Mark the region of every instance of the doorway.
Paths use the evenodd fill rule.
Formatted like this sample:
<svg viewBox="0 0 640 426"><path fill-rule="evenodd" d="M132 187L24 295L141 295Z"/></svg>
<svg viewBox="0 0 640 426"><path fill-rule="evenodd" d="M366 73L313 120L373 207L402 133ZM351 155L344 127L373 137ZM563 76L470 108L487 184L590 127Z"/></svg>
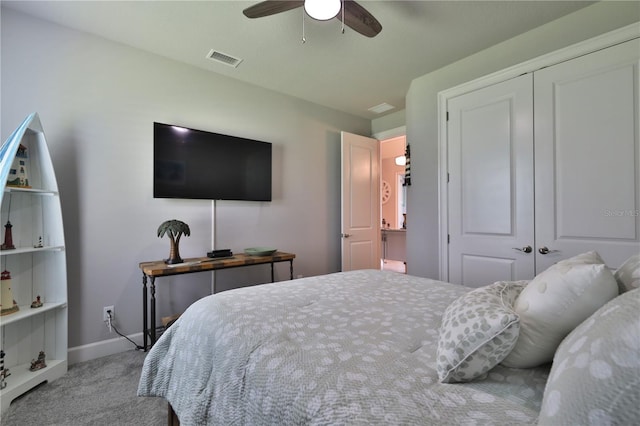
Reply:
<svg viewBox="0 0 640 426"><path fill-rule="evenodd" d="M404 186L405 168L404 158L406 146L406 134L380 140L381 182L381 239L382 248L381 269L404 273L406 273L406 233L407 229L406 210L406 186Z"/></svg>

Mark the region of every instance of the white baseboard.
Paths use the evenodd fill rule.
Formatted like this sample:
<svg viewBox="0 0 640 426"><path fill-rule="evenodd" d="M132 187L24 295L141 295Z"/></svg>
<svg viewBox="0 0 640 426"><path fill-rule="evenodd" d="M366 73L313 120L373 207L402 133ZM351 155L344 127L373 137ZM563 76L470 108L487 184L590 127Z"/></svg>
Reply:
<svg viewBox="0 0 640 426"><path fill-rule="evenodd" d="M98 358L105 356L127 351L135 348L134 344L122 337L119 337L111 339L80 346L69 348L68 353L68 363L69 365ZM134 341L142 341L143 337L142 332L127 336Z"/></svg>

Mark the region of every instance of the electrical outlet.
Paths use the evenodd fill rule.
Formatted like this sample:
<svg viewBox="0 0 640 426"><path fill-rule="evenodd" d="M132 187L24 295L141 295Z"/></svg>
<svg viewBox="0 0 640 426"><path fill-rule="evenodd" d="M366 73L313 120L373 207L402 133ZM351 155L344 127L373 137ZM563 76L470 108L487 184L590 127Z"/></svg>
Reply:
<svg viewBox="0 0 640 426"><path fill-rule="evenodd" d="M111 321L113 322L115 319L115 312L113 304L112 306L107 306L103 307L103 321L106 322L108 321L109 317L109 315L107 311L111 311Z"/></svg>

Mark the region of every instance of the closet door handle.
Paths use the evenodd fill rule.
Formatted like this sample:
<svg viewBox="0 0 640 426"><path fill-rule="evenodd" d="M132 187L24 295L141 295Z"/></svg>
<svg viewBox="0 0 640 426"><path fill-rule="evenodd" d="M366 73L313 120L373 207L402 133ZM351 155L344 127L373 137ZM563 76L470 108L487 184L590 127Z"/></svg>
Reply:
<svg viewBox="0 0 640 426"><path fill-rule="evenodd" d="M343 238L349 238L351 235L352 234L344 233L342 235Z"/></svg>
<svg viewBox="0 0 640 426"><path fill-rule="evenodd" d="M531 253L533 251L532 247L528 245L522 248L515 248L515 247L512 249L526 253Z"/></svg>
<svg viewBox="0 0 640 426"><path fill-rule="evenodd" d="M548 248L545 246L542 247L538 249L540 250L538 250L540 254L544 255L555 252L557 252L560 250L552 250Z"/></svg>

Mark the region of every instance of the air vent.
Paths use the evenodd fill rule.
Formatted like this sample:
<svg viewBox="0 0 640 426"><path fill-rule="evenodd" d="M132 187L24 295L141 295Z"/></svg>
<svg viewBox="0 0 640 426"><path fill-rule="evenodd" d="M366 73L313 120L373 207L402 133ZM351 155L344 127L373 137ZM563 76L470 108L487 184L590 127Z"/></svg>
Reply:
<svg viewBox="0 0 640 426"><path fill-rule="evenodd" d="M213 49L208 53L207 58L232 67L236 68L242 61L242 59L236 58L234 57L214 49Z"/></svg>
<svg viewBox="0 0 640 426"><path fill-rule="evenodd" d="M378 105L370 108L367 110L378 114L394 109L395 107L387 103L382 103Z"/></svg>

